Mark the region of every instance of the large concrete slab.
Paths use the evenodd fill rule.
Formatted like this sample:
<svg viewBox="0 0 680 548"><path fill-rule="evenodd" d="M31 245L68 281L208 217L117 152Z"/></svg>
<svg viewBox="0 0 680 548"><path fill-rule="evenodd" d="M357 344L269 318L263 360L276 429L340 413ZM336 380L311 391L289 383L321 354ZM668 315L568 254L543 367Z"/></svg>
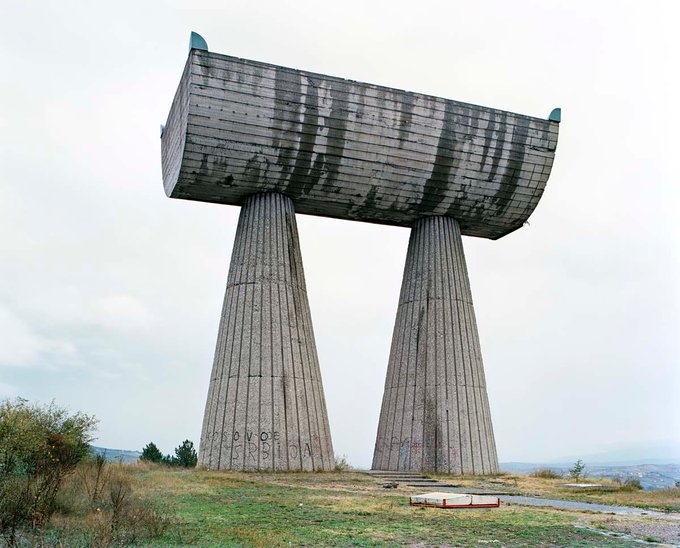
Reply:
<svg viewBox="0 0 680 548"><path fill-rule="evenodd" d="M261 194L247 198L241 212L228 277L206 407L199 451L199 465L212 469L233 470L331 470L334 466L334 456L307 295L294 211L292 201L281 194Z"/></svg>
<svg viewBox="0 0 680 548"><path fill-rule="evenodd" d="M193 49L191 50L161 139L164 188L169 197L238 205L250 194L273 190L293 198L298 213L411 227L413 223L424 216L445 215L457 219L463 234L496 239L522 226L536 207L550 174L558 138L558 122L401 90L394 89Z"/></svg>

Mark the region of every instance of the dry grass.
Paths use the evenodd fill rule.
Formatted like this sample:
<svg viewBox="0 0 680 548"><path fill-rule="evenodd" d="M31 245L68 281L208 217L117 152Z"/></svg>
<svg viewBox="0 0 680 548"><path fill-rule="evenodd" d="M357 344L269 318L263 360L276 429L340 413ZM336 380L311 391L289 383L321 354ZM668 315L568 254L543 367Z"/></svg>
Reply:
<svg viewBox="0 0 680 548"><path fill-rule="evenodd" d="M563 477L553 470L549 468L539 468L528 474L532 477L547 479L555 479Z"/></svg>
<svg viewBox="0 0 680 548"><path fill-rule="evenodd" d="M202 471L188 472L173 472L159 469L141 473L137 476L142 489L150 489L172 503L184 523L181 527L182 543L220 545L241 544L250 546L273 545L363 545L416 543L439 544L456 539L460 544L468 545L481 535L490 540L522 537L555 540L550 524L558 531L570 523L571 518L541 510L530 510L508 507L495 514L483 511L475 511L458 514L416 509L408 506L408 495L402 490L383 490L372 478L360 473L312 473L246 474ZM166 536L165 541L173 545L177 540ZM452 530L452 519L458 527Z"/></svg>
<svg viewBox="0 0 680 548"><path fill-rule="evenodd" d="M680 511L680 489L676 488L672 489L648 491L636 489L621 485L602 478L584 478L580 481L601 485L604 489L578 490L561 486L570 480L561 477L553 478L538 477L526 474L504 474L490 477L468 476L432 475L432 477L452 484L468 487L487 489L503 489L514 494L579 501L592 502L605 504L631 506L675 512Z"/></svg>
<svg viewBox="0 0 680 548"><path fill-rule="evenodd" d="M142 497L135 475L135 468L125 465L99 462L95 459L82 464L63 486L57 497L57 510L46 527L23 532L23 538L35 546L86 546L103 547L135 544L148 541L158 536L167 529L169 523L159 511L150 504L146 492Z"/></svg>
<svg viewBox="0 0 680 548"><path fill-rule="evenodd" d="M588 513L511 505L492 510L443 511L437 509L413 508L408 505L408 497L416 491L403 485L387 491L372 477L356 472L330 473L243 473L170 470L159 467L136 470L136 483L139 489L164 503L176 522L173 531L154 541L154 545L241 545L254 546L303 545L360 546L413 544L465 546L482 543L491 543L510 546L545 545L629 545L619 539L575 527L581 524L588 526L597 515ZM510 486L556 495L559 490L554 480L507 475L486 478L448 477L447 481L477 486Z"/></svg>
<svg viewBox="0 0 680 548"><path fill-rule="evenodd" d="M492 510L443 511L438 509L409 507L407 498L417 490L401 485L396 489L383 489L380 481L359 472L308 473L233 473L181 469L145 463L120 467L109 475L125 474L120 482L113 482L115 494L145 502L122 519L128 532L123 537L115 526L115 508L109 503L93 509L87 502L69 498L73 505L82 504L86 511L64 509L53 521L52 528L61 534L37 539L39 545L51 546L50 539L61 538L64 546L104 546L138 543L160 546L275 546L298 545L340 546L411 545L415 544L467 546L488 543L509 546L560 545L630 545L627 541L601 535L602 515L511 505ZM512 488L519 492L559 496L564 489L557 485L561 480L507 474L493 477L443 477L447 482L479 487ZM615 495L639 500L649 495L660 501L666 499L656 493L624 492ZM680 490L667 496L678 498ZM158 508L163 508L163 517L159 519ZM628 521L631 528L638 522Z"/></svg>

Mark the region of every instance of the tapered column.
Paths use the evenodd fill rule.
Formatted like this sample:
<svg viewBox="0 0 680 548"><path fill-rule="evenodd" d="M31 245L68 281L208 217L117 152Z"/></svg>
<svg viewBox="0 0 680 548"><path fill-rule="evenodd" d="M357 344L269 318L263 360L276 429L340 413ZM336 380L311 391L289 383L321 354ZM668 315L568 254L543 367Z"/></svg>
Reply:
<svg viewBox="0 0 680 548"><path fill-rule="evenodd" d="M235 470L331 470L334 465L333 451L304 277L293 202L282 194L268 193L247 197L241 212L229 271L205 413L199 453L199 465L212 469Z"/></svg>
<svg viewBox="0 0 680 548"><path fill-rule="evenodd" d="M432 471L457 474L486 474L499 472L477 329L459 225L454 219L440 216L421 219L415 225L411 233L388 367L373 463L373 469L411 471Z"/></svg>

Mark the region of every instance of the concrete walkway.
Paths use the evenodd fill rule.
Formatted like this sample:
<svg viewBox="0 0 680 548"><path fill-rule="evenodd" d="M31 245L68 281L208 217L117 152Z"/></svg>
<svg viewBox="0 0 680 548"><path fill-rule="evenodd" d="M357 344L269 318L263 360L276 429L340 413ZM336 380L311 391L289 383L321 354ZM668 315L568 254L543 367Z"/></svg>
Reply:
<svg viewBox="0 0 680 548"><path fill-rule="evenodd" d="M622 506L618 506L594 503L579 502L556 499L546 499L535 497L531 497L511 495L509 496L500 496L501 501L510 504L557 508L558 509L604 513L632 516L644 516L674 520L680 522L680 514L670 514L641 508Z"/></svg>

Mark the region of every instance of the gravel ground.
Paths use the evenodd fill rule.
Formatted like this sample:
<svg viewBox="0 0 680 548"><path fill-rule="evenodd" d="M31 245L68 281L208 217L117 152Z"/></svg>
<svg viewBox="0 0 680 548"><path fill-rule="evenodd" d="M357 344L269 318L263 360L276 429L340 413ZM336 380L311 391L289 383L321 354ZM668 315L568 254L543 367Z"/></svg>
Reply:
<svg viewBox="0 0 680 548"><path fill-rule="evenodd" d="M662 544L676 547L680 546L680 521L673 522L669 520L663 520L633 517L612 516L602 520L593 520L589 526L584 527L590 530L611 536L623 536L619 538L629 538L656 545Z"/></svg>

